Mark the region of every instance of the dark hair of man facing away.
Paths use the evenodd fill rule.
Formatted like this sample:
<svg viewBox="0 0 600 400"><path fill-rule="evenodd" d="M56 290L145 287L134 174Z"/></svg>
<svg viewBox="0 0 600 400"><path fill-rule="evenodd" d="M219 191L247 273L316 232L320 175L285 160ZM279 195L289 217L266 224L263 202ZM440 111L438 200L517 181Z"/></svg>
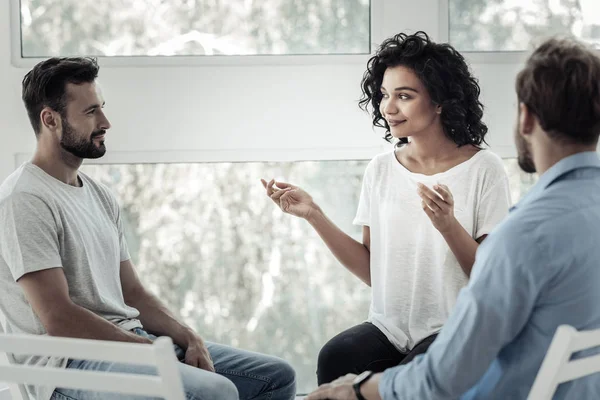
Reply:
<svg viewBox="0 0 600 400"><path fill-rule="evenodd" d="M525 67L518 75L516 81L516 90L519 102L524 103L532 113L536 115L542 128L553 139L561 143L573 145L592 145L597 141L600 133L600 58L592 51L582 44L572 40L562 39L549 39L532 53Z"/></svg>

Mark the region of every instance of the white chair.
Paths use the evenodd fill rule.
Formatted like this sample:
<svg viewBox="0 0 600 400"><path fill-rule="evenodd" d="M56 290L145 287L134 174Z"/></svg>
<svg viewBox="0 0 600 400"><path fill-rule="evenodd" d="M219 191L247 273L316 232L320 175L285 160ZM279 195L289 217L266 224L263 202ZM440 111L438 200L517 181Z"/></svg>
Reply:
<svg viewBox="0 0 600 400"><path fill-rule="evenodd" d="M29 397L25 389L24 385L20 385L14 382L5 382L8 387L12 400L29 400ZM7 366L13 364L14 360L11 354L0 350L0 366ZM4 333L3 327L5 324L5 320L4 315L0 312L0 334Z"/></svg>
<svg viewBox="0 0 600 400"><path fill-rule="evenodd" d="M572 327L567 325L560 325L557 330L547 352L528 396L528 400L544 400L552 398L559 384L587 376L595 373L600 372L600 354L598 354L574 360L570 360L572 354L583 350L600 346L600 330L586 331L578 331Z"/></svg>
<svg viewBox="0 0 600 400"><path fill-rule="evenodd" d="M0 334L0 380L11 384L12 400L30 400L23 385L29 384L77 389L142 395L154 397L162 397L167 400L186 400L178 368L178 361L175 355L171 339L167 337L160 337L152 344L141 344L29 335ZM17 365L12 362L11 354L20 354L55 356L71 358L107 361L157 367L158 376L126 373L111 373L107 372Z"/></svg>

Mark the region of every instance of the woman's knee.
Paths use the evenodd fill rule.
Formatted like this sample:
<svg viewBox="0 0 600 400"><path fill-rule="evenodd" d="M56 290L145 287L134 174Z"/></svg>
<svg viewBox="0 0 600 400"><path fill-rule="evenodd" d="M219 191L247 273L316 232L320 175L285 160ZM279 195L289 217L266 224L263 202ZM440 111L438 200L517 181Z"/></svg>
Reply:
<svg viewBox="0 0 600 400"><path fill-rule="evenodd" d="M328 365L342 363L350 360L353 358L353 354L357 349L356 337L353 331L349 330L337 335L328 341L321 349L318 356L318 364Z"/></svg>
<svg viewBox="0 0 600 400"><path fill-rule="evenodd" d="M344 337L336 336L329 341L323 346L318 355L317 368L317 372L318 384L328 383L337 378L352 371L351 361L352 363L353 348L352 343L345 338Z"/></svg>

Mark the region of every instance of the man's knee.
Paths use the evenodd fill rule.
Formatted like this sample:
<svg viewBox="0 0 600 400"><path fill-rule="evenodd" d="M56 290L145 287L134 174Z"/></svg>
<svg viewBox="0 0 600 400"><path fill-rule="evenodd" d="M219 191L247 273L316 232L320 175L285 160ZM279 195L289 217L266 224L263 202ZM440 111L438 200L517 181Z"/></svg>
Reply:
<svg viewBox="0 0 600 400"><path fill-rule="evenodd" d="M228 379L223 377L223 382L220 383L216 389L214 396L209 397L212 399L225 400L239 400L239 394L237 388L232 381Z"/></svg>
<svg viewBox="0 0 600 400"><path fill-rule="evenodd" d="M279 398L283 398L287 397L283 394L289 394L289 398L293 398L295 396L296 386L296 373L292 366L287 362L279 358L275 358L275 368L273 368L274 373L272 377L273 383L273 388L276 390L281 391L282 396Z"/></svg>
<svg viewBox="0 0 600 400"><path fill-rule="evenodd" d="M239 398L238 390L232 381L218 374L211 374L209 380L204 376L200 379L193 382L184 382L184 388L187 396L193 399L204 400L238 400Z"/></svg>

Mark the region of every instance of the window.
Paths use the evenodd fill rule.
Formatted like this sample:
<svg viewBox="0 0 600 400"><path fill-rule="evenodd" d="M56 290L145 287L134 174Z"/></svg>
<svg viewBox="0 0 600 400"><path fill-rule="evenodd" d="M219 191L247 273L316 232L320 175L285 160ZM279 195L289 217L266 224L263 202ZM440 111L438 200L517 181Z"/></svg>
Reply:
<svg viewBox="0 0 600 400"><path fill-rule="evenodd" d="M102 1L84 0L20 0L21 54L22 58L77 55L118 56L189 56L244 55L357 54L370 54L370 0L308 0L296 1L278 0L248 1L172 0L106 0Z"/></svg>
<svg viewBox="0 0 600 400"><path fill-rule="evenodd" d="M106 184L117 194L122 208L126 234L132 256L144 283L207 340L276 355L288 360L298 372L298 391L309 391L315 387L316 359L319 350L329 338L360 321L368 314L370 290L338 264L317 235L305 221L283 213L265 194L259 178L284 178L304 188L316 198L332 220L358 240L362 239L362 228L351 225L357 206L366 161L323 161L325 162L89 165L82 170Z"/></svg>
<svg viewBox="0 0 600 400"><path fill-rule="evenodd" d="M208 340L279 356L289 361L298 372L298 392L311 391L316 385L316 362L319 349L334 335L360 322L367 316L371 290L339 265L315 232L305 221L283 213L266 196L258 178L284 178L306 189L341 228L359 241L362 237L362 228L350 224L356 212L366 161L320 161L312 162L258 163L219 163L87 165L82 170L112 188L121 203L125 231L133 260L137 264L142 280L174 311ZM517 200L535 181L531 176L520 172L515 159L505 160L512 187L513 200Z"/></svg>
<svg viewBox="0 0 600 400"><path fill-rule="evenodd" d="M449 40L458 50L481 52L520 51L530 50L533 40L555 35L568 35L576 37L600 49L600 3L596 0L497 0L493 1L475 0L448 0L448 12Z"/></svg>

